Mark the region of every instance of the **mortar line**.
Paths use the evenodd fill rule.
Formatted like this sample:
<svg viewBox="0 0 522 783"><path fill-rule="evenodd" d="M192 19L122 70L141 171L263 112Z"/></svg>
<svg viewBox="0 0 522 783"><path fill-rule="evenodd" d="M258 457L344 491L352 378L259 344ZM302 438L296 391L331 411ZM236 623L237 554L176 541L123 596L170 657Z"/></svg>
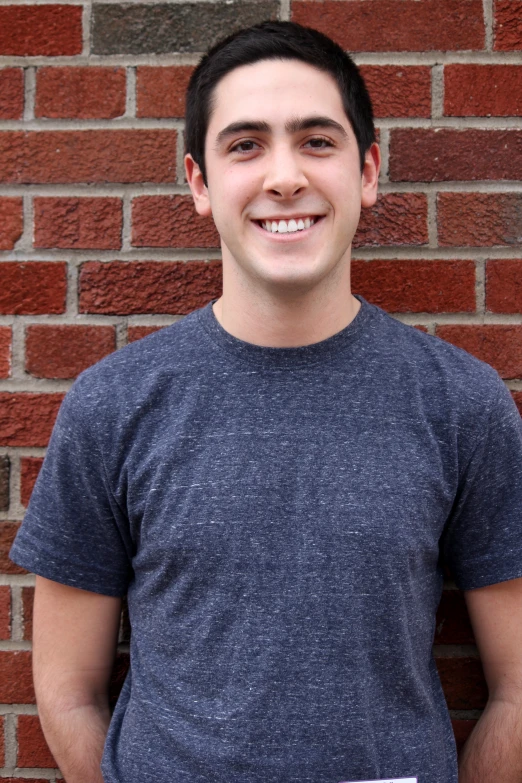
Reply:
<svg viewBox="0 0 522 783"><path fill-rule="evenodd" d="M91 24L92 4L91 0L86 0L83 6L82 18L83 40L83 45L82 54L84 57L89 58L91 45L91 29L90 31Z"/></svg>
<svg viewBox="0 0 522 783"><path fill-rule="evenodd" d="M132 194L128 191L123 193L122 202L122 213L123 217L122 224L122 237L121 235L122 244L119 256L123 253L133 252L132 241Z"/></svg>
<svg viewBox="0 0 522 783"><path fill-rule="evenodd" d="M291 18L291 0L280 0L280 8L279 19L282 21L289 21Z"/></svg>
<svg viewBox="0 0 522 783"><path fill-rule="evenodd" d="M478 259L475 264L476 268L476 283L475 287L476 297L476 305L477 313L480 313L484 318L486 314L486 282L485 271L486 261L483 259Z"/></svg>
<svg viewBox="0 0 522 783"><path fill-rule="evenodd" d="M488 52L492 52L494 44L494 23L493 0L483 0L483 10L485 26L485 50Z"/></svg>
<svg viewBox="0 0 522 783"><path fill-rule="evenodd" d="M23 641L23 612L22 587L18 586L11 586L12 606L12 620L11 637L12 641L18 642Z"/></svg>
<svg viewBox="0 0 522 783"><path fill-rule="evenodd" d="M126 107L124 116L130 118L136 118L136 66L130 66L125 69L126 75Z"/></svg>
<svg viewBox="0 0 522 783"><path fill-rule="evenodd" d="M437 193L432 191L426 194L427 198L427 214L428 236L428 247L434 249L438 247L438 236L437 213Z"/></svg>
<svg viewBox="0 0 522 783"><path fill-rule="evenodd" d="M15 715L11 713L5 713L4 731L5 733L5 759L4 763L6 768L15 768L17 760L17 746L16 729L17 719Z"/></svg>
<svg viewBox="0 0 522 783"><path fill-rule="evenodd" d="M34 120L35 116L35 104L36 82L36 69L33 65L28 67L24 68L24 105L23 118L24 122Z"/></svg>
<svg viewBox="0 0 522 783"><path fill-rule="evenodd" d="M432 99L431 106L432 120L439 120L443 118L444 112L444 65L434 65L431 70L431 81Z"/></svg>

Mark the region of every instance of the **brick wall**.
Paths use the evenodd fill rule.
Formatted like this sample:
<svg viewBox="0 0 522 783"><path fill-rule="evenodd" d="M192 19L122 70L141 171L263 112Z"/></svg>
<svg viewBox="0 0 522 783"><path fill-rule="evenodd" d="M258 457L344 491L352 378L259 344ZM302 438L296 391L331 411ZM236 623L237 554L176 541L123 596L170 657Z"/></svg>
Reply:
<svg viewBox="0 0 522 783"><path fill-rule="evenodd" d="M353 267L353 289L408 323L418 325L474 353L498 368L522 410L522 219L522 0L248 0L123 4L119 2L13 3L0 0L0 553L0 775L12 780L54 780L58 772L39 730L30 673L32 577L8 561L7 552L28 501L62 396L77 373L113 350L171 322L220 294L218 237L212 223L194 214L182 169L184 87L199 54L225 33L266 18L292 19L325 31L356 56L372 91L384 160L380 198L375 208L364 214L357 238ZM435 651L459 742L466 736L485 703L485 685L461 595L448 583L439 612ZM126 637L123 633L115 689L125 669Z"/></svg>

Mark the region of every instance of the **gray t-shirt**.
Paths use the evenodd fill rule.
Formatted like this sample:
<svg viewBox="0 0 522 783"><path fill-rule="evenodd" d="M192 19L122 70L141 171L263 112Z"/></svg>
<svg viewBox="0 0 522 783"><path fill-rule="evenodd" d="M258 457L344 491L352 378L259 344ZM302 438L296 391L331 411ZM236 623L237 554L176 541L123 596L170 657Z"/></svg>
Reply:
<svg viewBox="0 0 522 783"><path fill-rule="evenodd" d="M470 589L522 576L522 426L509 392L494 369L447 343L401 323L360 297L361 309L347 328L322 342L298 348L265 348L241 341L220 327L210 304L173 325L115 353L80 375L65 399L25 520L10 553L15 563L55 581L107 595L127 595L132 628L131 667L110 726L102 766L105 783L328 783L418 776L419 783L457 783L456 756L450 721L432 655L435 613L442 589L442 557L449 565L459 588Z"/></svg>

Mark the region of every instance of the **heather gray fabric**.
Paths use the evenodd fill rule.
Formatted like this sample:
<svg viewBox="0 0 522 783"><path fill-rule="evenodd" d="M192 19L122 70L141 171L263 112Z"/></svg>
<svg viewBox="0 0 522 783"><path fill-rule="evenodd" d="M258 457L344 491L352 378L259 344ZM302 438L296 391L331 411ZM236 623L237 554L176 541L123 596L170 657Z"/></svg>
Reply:
<svg viewBox="0 0 522 783"><path fill-rule="evenodd" d="M399 322L359 297L362 307L349 327L323 342L300 348L263 348L233 338L217 323L210 304L169 327L113 354L78 377L63 405L31 503L11 553L14 562L50 579L111 596L127 593L132 627L131 668L110 726L102 767L106 783L326 783L417 776L420 783L457 783L455 750L449 718L431 654L435 613L442 587L440 552L444 550L459 587L470 589L522 576L522 439L520 417L497 372L457 348Z"/></svg>

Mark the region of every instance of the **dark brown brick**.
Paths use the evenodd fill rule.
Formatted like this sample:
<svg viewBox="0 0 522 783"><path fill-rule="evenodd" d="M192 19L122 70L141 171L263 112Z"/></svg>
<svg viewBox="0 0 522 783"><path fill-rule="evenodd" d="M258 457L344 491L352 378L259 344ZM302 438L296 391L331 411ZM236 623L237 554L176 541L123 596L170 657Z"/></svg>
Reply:
<svg viewBox="0 0 522 783"><path fill-rule="evenodd" d="M24 632L23 636L24 640L31 641L32 639L33 623L34 587L22 587L22 596L23 616Z"/></svg>
<svg viewBox="0 0 522 783"><path fill-rule="evenodd" d="M132 245L138 247L219 248L220 240L212 218L201 217L196 213L192 197L177 195L169 196L142 196L134 199L132 203Z"/></svg>
<svg viewBox="0 0 522 783"><path fill-rule="evenodd" d="M517 245L522 242L522 193L439 193L437 200L438 224L438 241L440 246L456 246L481 247Z"/></svg>
<svg viewBox="0 0 522 783"><path fill-rule="evenodd" d="M437 657L436 663L449 709L464 710L483 709L486 703L488 694L481 663L478 658L468 657Z"/></svg>
<svg viewBox="0 0 522 783"><path fill-rule="evenodd" d="M462 592L458 590L444 590L437 612L436 623L435 644L440 645L446 644L457 645L471 645L475 644L475 640L464 597Z"/></svg>
<svg viewBox="0 0 522 783"><path fill-rule="evenodd" d="M30 497L43 462L43 458L35 457L21 457L21 502L24 506L28 505Z"/></svg>
<svg viewBox="0 0 522 783"><path fill-rule="evenodd" d="M465 350L494 367L505 380L511 379L522 378L522 326L512 325L490 324L486 325L442 325L437 328L436 335Z"/></svg>
<svg viewBox="0 0 522 783"><path fill-rule="evenodd" d="M444 114L451 116L522 116L522 65L493 65L451 64L444 67Z"/></svg>
<svg viewBox="0 0 522 783"><path fill-rule="evenodd" d="M0 455L0 511L7 511L9 506L9 491L10 469L10 461L8 455Z"/></svg>
<svg viewBox="0 0 522 783"><path fill-rule="evenodd" d="M426 66L381 66L367 65L361 67L361 72L371 95L375 118L398 117L418 117L429 118L431 114L431 69Z"/></svg>
<svg viewBox="0 0 522 783"><path fill-rule="evenodd" d="M20 524L16 522L0 521L0 574L23 574L27 573L24 569L16 565L9 559L8 555Z"/></svg>
<svg viewBox="0 0 522 783"><path fill-rule="evenodd" d="M428 240L427 215L427 200L425 195L420 193L387 193L379 196L374 207L362 210L359 225L353 241L353 248L361 247L419 245L427 244Z"/></svg>
<svg viewBox="0 0 522 783"><path fill-rule="evenodd" d="M478 720L473 720L453 719L452 724L458 752L462 750L464 744L473 730Z"/></svg>
<svg viewBox="0 0 522 783"><path fill-rule="evenodd" d="M512 392L512 396L517 407L522 417L522 392Z"/></svg>

